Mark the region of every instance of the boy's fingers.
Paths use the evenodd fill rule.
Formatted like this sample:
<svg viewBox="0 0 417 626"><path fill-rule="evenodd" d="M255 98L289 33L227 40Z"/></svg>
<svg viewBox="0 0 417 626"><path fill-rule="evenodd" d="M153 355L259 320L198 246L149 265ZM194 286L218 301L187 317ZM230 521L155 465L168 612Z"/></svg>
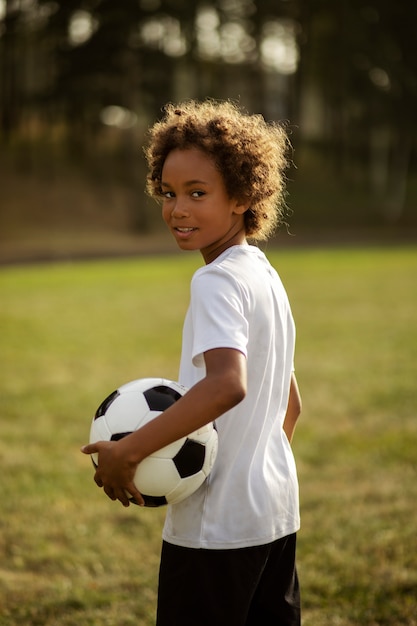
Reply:
<svg viewBox="0 0 417 626"><path fill-rule="evenodd" d="M142 494L140 493L134 484L125 492L127 496L133 499L134 503L135 503L140 506L144 506L145 504Z"/></svg>
<svg viewBox="0 0 417 626"><path fill-rule="evenodd" d="M117 498L117 496L116 496L113 488L106 485L104 486L104 490L106 494L111 500L115 501Z"/></svg>
<svg viewBox="0 0 417 626"><path fill-rule="evenodd" d="M102 488L103 487L103 483L101 479L97 476L97 472L94 477L94 480L98 487Z"/></svg>
<svg viewBox="0 0 417 626"><path fill-rule="evenodd" d="M119 500L123 506L128 507L132 498L138 506L144 506L145 504L143 497L136 487L134 483L130 483L126 489L120 488L115 488L103 482L100 476L100 472L96 471L94 479L98 487L103 488L107 496L112 500ZM81 452L87 455L89 455L100 452L100 442L96 443L88 444L81 447Z"/></svg>
<svg viewBox="0 0 417 626"><path fill-rule="evenodd" d="M85 454L90 454L98 452L98 450L97 445L93 443L94 444L88 444L81 447L81 452Z"/></svg>

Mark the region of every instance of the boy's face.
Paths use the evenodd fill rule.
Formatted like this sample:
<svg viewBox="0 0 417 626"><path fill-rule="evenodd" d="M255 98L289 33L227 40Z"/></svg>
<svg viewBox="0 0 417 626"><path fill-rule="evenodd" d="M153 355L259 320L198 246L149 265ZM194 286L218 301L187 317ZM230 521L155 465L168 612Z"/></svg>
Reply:
<svg viewBox="0 0 417 626"><path fill-rule="evenodd" d="M244 212L249 208L228 196L223 179L211 158L198 148L176 149L170 152L165 161L162 172L161 188L163 200L162 216L174 236L180 248L186 250L200 250L206 263L210 263L222 252L230 246L245 243Z"/></svg>

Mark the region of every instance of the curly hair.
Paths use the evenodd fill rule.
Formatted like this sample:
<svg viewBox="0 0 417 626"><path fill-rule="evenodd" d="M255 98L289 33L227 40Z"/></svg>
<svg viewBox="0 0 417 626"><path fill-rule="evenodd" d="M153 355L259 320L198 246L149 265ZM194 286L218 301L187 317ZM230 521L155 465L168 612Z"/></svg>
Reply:
<svg viewBox="0 0 417 626"><path fill-rule="evenodd" d="M148 143L144 149L149 169L146 188L149 195L158 200L162 194L160 188L163 165L170 151L176 149L199 148L212 159L222 176L229 198L251 203L244 215L246 235L253 240L266 240L283 221L285 210L285 170L288 166L287 151L290 145L285 129L278 123L267 123L261 115L244 113L236 104L226 101L206 100L202 102L191 100L178 104L169 104L164 107L162 119L154 124L148 131Z"/></svg>

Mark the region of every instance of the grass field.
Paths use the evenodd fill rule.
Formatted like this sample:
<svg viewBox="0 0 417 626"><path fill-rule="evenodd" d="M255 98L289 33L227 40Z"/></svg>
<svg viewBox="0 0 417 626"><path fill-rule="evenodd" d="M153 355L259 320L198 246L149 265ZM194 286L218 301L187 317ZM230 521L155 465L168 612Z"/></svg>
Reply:
<svg viewBox="0 0 417 626"><path fill-rule="evenodd" d="M0 324L1 332L0 427L1 498L0 533L0 626L152 626L163 510L125 509L109 500L94 486L91 463L78 449L87 439L91 417L100 401L119 384L144 376L176 377L183 315L187 306L189 279L201 260L193 254L131 260L3 268L0 272ZM272 251L268 254L285 281L298 327L297 372L305 406L293 441L300 475L302 526L299 536L299 568L303 594L304 626L417 625L417 537L416 533L417 451L417 250L409 248Z"/></svg>

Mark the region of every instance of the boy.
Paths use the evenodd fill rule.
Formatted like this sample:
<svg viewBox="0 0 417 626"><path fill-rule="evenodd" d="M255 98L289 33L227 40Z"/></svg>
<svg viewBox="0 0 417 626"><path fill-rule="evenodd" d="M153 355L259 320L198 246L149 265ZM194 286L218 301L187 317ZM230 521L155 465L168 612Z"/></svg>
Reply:
<svg viewBox="0 0 417 626"><path fill-rule="evenodd" d="M210 476L200 488L185 501L167 508L160 568L157 616L157 626L300 626L299 590L295 562L296 533L299 528L299 513L297 475L290 443L302 405L293 369L295 329L288 299L279 277L262 252L246 240L266 240L282 217L287 138L281 126L266 123L261 116L245 114L229 102L193 102L166 106L164 118L152 127L146 153L149 166L148 193L161 200L163 218L182 250L200 250L205 263L192 277L190 305L184 324L179 380L190 391L152 422L118 442L103 442L83 447L85 453L99 452L99 465L94 479L110 498L129 506L127 493L143 505L143 499L132 481L137 464L149 454L215 419L219 437L218 456Z"/></svg>

